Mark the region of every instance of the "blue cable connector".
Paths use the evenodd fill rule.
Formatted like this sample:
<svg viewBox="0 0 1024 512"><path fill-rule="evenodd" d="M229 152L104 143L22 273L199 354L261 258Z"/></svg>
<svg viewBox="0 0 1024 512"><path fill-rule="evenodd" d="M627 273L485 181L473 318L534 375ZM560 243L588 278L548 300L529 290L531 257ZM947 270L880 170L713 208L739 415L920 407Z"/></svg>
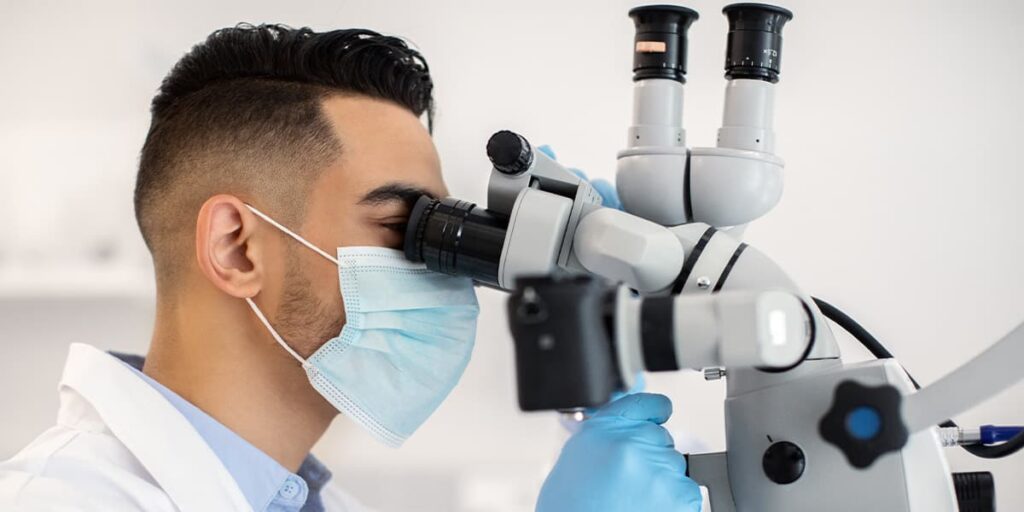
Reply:
<svg viewBox="0 0 1024 512"><path fill-rule="evenodd" d="M1007 441L1022 431L1024 431L1024 427L1020 426L1006 426L984 425L980 427L981 444L989 445Z"/></svg>
<svg viewBox="0 0 1024 512"><path fill-rule="evenodd" d="M986 425L976 428L952 427L938 428L940 439L943 446L950 447L968 445L993 445L1008 441L1020 432L1024 431L1024 427L1018 426L1007 426Z"/></svg>

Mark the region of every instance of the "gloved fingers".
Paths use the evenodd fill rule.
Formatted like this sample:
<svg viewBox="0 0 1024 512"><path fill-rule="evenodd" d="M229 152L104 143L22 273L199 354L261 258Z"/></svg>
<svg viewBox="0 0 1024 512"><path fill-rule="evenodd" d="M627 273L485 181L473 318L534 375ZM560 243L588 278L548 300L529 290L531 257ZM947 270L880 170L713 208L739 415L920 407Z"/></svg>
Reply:
<svg viewBox="0 0 1024 512"><path fill-rule="evenodd" d="M664 451L661 455L666 468L674 473L685 476L687 469L687 463L685 455L681 453L673 448L671 448Z"/></svg>
<svg viewBox="0 0 1024 512"><path fill-rule="evenodd" d="M669 431L663 427L654 423L643 422L645 423L635 424L629 428L633 429L633 438L649 445L657 447L660 449L670 449L673 453L679 453L674 450L674 440ZM673 457L667 455L665 461L670 461L674 464L679 462ZM683 462L683 469L685 472L685 459Z"/></svg>
<svg viewBox="0 0 1024 512"><path fill-rule="evenodd" d="M700 512L702 508L702 496L699 484L687 476L686 470L687 466L685 456L676 450L672 449L662 452L662 466L666 472L665 476L671 479L674 483L675 495L672 501L681 505L685 504L685 508L672 509L688 512Z"/></svg>
<svg viewBox="0 0 1024 512"><path fill-rule="evenodd" d="M670 400L664 395L648 393L638 393L625 396L603 407L595 414L593 418L610 417L619 417L639 421L649 421L660 425L669 419L672 413L672 405Z"/></svg>
<svg viewBox="0 0 1024 512"><path fill-rule="evenodd" d="M637 421L615 416L594 417L584 421L578 432L565 445L613 444L645 450L659 463L668 464L670 459L658 451L668 449L674 451L674 439L667 429L655 423L647 421ZM672 464L676 464L680 461L671 459Z"/></svg>
<svg viewBox="0 0 1024 512"><path fill-rule="evenodd" d="M703 499L699 484L687 477L683 477L684 480L678 489L677 501L682 504L685 503L686 509L680 509L680 512L701 512Z"/></svg>
<svg viewBox="0 0 1024 512"><path fill-rule="evenodd" d="M623 391L614 391L605 405L606 405L628 395L643 392L646 386L644 374L641 372L637 372L634 378L634 382L630 389ZM600 407L586 408L586 414L590 417L594 416Z"/></svg>
<svg viewBox="0 0 1024 512"><path fill-rule="evenodd" d="M537 147L536 150L540 151L553 160L557 160L556 154L552 148L549 145L545 144Z"/></svg>
<svg viewBox="0 0 1024 512"><path fill-rule="evenodd" d="M589 179L585 172L577 168L568 168L569 171L573 172L576 176L585 181L589 181Z"/></svg>
<svg viewBox="0 0 1024 512"><path fill-rule="evenodd" d="M603 179L594 179L590 183L602 198L602 205L609 208L621 210L622 206L614 185L608 181Z"/></svg>

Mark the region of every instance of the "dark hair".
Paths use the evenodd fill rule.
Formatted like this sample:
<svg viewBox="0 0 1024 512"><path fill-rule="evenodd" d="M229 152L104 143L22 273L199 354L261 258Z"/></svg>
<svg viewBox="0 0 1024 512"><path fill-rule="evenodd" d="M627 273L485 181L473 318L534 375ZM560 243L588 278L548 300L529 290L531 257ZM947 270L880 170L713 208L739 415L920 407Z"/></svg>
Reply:
<svg viewBox="0 0 1024 512"><path fill-rule="evenodd" d="M209 191L267 193L275 197L265 197L267 207L281 206L278 214L291 221L301 213L281 211L288 205L302 205L306 188L326 165L338 157L342 148L320 106L323 100L333 94L355 94L391 101L420 116L426 114L429 130L433 123L432 83L425 59L402 40L362 29L337 30L319 33L308 28L292 29L284 25L242 25L218 30L180 59L163 81L151 105L152 121L141 155L134 197L136 216L144 238L159 268L159 247L171 232L186 228Z"/></svg>

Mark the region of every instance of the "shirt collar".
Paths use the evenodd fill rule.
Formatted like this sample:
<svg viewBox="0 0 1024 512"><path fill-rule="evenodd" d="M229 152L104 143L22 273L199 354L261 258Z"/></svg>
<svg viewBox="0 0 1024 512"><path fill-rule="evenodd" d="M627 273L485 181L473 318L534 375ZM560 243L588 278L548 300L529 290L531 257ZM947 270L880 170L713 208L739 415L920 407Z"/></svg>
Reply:
<svg viewBox="0 0 1024 512"><path fill-rule="evenodd" d="M310 453L302 463L297 474L293 474L268 455L263 452L173 391L141 372L144 361L144 357L111 352L111 354L136 371L139 376L157 390L187 419L218 457L235 480L246 499L256 511L265 511L273 504L275 510L322 510L320 491L331 477L331 472Z"/></svg>

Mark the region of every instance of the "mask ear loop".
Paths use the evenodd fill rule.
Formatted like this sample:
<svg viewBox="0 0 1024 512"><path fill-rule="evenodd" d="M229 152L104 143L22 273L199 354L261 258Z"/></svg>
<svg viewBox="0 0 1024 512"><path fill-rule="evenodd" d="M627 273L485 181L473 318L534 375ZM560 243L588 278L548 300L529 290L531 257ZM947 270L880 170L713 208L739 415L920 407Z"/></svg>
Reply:
<svg viewBox="0 0 1024 512"><path fill-rule="evenodd" d="M245 300L258 318L271 334L278 344L282 346L283 348L306 368L309 366L309 363L293 349L289 346L272 326L268 320L252 299L246 296Z"/></svg>
<svg viewBox="0 0 1024 512"><path fill-rule="evenodd" d="M251 205L244 204L250 211L259 217L306 247L314 251L328 260L337 266L339 265L338 260L323 250L276 221ZM271 334L276 341L281 346L307 369L311 368L307 360L300 356L295 350L291 348L273 327L260 309L251 298L246 297L245 300L258 318Z"/></svg>
<svg viewBox="0 0 1024 512"><path fill-rule="evenodd" d="M323 250L292 231L288 228L284 226L251 205L245 204L246 207L256 215L306 247L314 251L336 265L338 265L338 260Z"/></svg>

